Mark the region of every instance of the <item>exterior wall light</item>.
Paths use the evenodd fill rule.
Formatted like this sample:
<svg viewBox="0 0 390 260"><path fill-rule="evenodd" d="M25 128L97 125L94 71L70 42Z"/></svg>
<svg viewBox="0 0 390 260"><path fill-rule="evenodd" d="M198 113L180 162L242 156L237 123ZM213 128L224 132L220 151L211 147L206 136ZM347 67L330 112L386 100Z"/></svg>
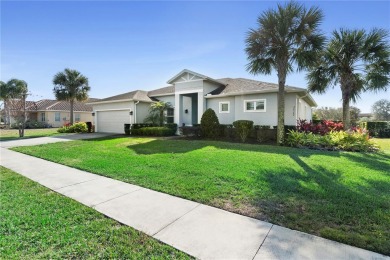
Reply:
<svg viewBox="0 0 390 260"><path fill-rule="evenodd" d="M133 115L133 111L130 111L129 114L131 117Z"/></svg>
<svg viewBox="0 0 390 260"><path fill-rule="evenodd" d="M185 109L185 113L188 114L188 109Z"/></svg>

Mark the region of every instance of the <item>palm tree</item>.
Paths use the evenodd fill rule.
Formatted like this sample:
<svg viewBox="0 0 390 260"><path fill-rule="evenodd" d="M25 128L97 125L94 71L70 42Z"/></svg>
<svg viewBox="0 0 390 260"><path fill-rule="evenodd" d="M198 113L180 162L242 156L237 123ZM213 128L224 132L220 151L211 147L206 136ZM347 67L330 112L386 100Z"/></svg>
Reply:
<svg viewBox="0 0 390 260"><path fill-rule="evenodd" d="M10 80L6 82L0 81L0 100L2 100L4 105L5 121L6 125L10 123L10 111L9 104L12 99L21 99L27 95L28 87L27 89L27 84L25 81L16 79L10 79Z"/></svg>
<svg viewBox="0 0 390 260"><path fill-rule="evenodd" d="M258 28L249 30L246 40L246 51L249 61L247 65L247 70L253 74L270 74L273 69L277 71L279 89L278 94L278 120L277 141L278 145L283 144L284 138L285 82L287 74L293 71L293 66L297 64L297 70L302 70L307 68L312 65L315 57L323 47L325 38L319 31L319 26L323 18L322 11L317 8L313 7L307 10L304 6L295 2L289 2L283 6L279 4L276 10L271 9L263 13L258 19Z"/></svg>
<svg viewBox="0 0 390 260"><path fill-rule="evenodd" d="M361 92L370 91L386 90L390 82L389 76L390 72L390 47L386 40L388 36L388 32L382 29L374 29L367 33L365 30L356 30L340 29L340 31L334 31L331 38L318 63L309 73L307 76L309 83L309 90L313 92L324 93L330 87L339 84L342 92L343 121L345 130L350 129L350 101L355 102Z"/></svg>
<svg viewBox="0 0 390 260"><path fill-rule="evenodd" d="M158 119L160 127L161 126L163 126L165 119L164 112L170 108L172 108L172 107L171 103L167 102L159 101L158 102L151 104L150 110L150 114L158 114Z"/></svg>
<svg viewBox="0 0 390 260"><path fill-rule="evenodd" d="M88 78L84 76L76 70L72 70L67 68L62 72L57 73L54 77L53 80L54 87L53 92L57 100L62 101L70 101L70 124L73 124L74 120L74 112L73 114L74 106L74 100L80 101L84 101L88 99L88 92L90 88L88 84Z"/></svg>

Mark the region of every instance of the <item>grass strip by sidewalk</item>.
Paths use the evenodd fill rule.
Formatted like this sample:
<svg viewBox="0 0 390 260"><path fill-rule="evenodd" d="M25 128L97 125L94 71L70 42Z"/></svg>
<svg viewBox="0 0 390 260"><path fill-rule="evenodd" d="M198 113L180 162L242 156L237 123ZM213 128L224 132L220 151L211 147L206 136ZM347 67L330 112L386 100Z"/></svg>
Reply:
<svg viewBox="0 0 390 260"><path fill-rule="evenodd" d="M25 133L24 137L20 138L19 135L18 129L0 129L0 141L4 141L15 140L33 138L49 136L60 135L57 131L57 128L46 128L42 129L25 129Z"/></svg>
<svg viewBox="0 0 390 260"><path fill-rule="evenodd" d="M108 218L92 209L68 198L58 194L30 180L5 168L0 167L0 183L1 187L0 198L0 258L5 259L98 259L189 259L189 256L142 233Z"/></svg>

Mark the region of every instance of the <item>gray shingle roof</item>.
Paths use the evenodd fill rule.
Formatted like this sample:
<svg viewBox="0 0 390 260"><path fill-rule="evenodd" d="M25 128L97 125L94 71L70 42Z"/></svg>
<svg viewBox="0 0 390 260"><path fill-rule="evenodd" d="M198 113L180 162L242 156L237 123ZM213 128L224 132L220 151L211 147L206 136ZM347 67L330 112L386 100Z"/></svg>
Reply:
<svg viewBox="0 0 390 260"><path fill-rule="evenodd" d="M148 95L148 91L136 90L134 91L133 91L117 95L102 99L101 99L95 102L117 101L122 100L132 100L148 102L152 102L153 101Z"/></svg>
<svg viewBox="0 0 390 260"><path fill-rule="evenodd" d="M217 80L226 84L226 86L222 86L211 92L208 94L215 95L239 95L247 93L264 92L274 92L278 91L278 85L273 83L263 82L249 79L239 78L223 78ZM305 89L301 88L286 86L285 88L287 92L297 92L306 91Z"/></svg>
<svg viewBox="0 0 390 260"><path fill-rule="evenodd" d="M173 95L175 91L175 87L173 86L169 86L165 87L154 90L148 92L148 96L150 97L166 95L172 94Z"/></svg>

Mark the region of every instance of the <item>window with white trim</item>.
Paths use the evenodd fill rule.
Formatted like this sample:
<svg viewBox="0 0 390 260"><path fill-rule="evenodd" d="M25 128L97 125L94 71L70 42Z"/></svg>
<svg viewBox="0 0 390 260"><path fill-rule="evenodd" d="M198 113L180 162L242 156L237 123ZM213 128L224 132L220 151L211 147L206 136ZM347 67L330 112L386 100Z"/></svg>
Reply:
<svg viewBox="0 0 390 260"><path fill-rule="evenodd" d="M259 99L257 100L244 100L244 112L265 112L266 110L266 100L264 99Z"/></svg>
<svg viewBox="0 0 390 260"><path fill-rule="evenodd" d="M230 111L230 102L219 102L219 113L229 113Z"/></svg>
<svg viewBox="0 0 390 260"><path fill-rule="evenodd" d="M75 113L75 121L78 122L80 121L80 113Z"/></svg>
<svg viewBox="0 0 390 260"><path fill-rule="evenodd" d="M55 112L55 120L56 122L60 122L60 112Z"/></svg>
<svg viewBox="0 0 390 260"><path fill-rule="evenodd" d="M167 113L166 117L167 123L174 123L174 108L169 108L167 109Z"/></svg>
<svg viewBox="0 0 390 260"><path fill-rule="evenodd" d="M45 112L41 113L41 122L45 122L46 121L45 118L45 113L43 113Z"/></svg>

